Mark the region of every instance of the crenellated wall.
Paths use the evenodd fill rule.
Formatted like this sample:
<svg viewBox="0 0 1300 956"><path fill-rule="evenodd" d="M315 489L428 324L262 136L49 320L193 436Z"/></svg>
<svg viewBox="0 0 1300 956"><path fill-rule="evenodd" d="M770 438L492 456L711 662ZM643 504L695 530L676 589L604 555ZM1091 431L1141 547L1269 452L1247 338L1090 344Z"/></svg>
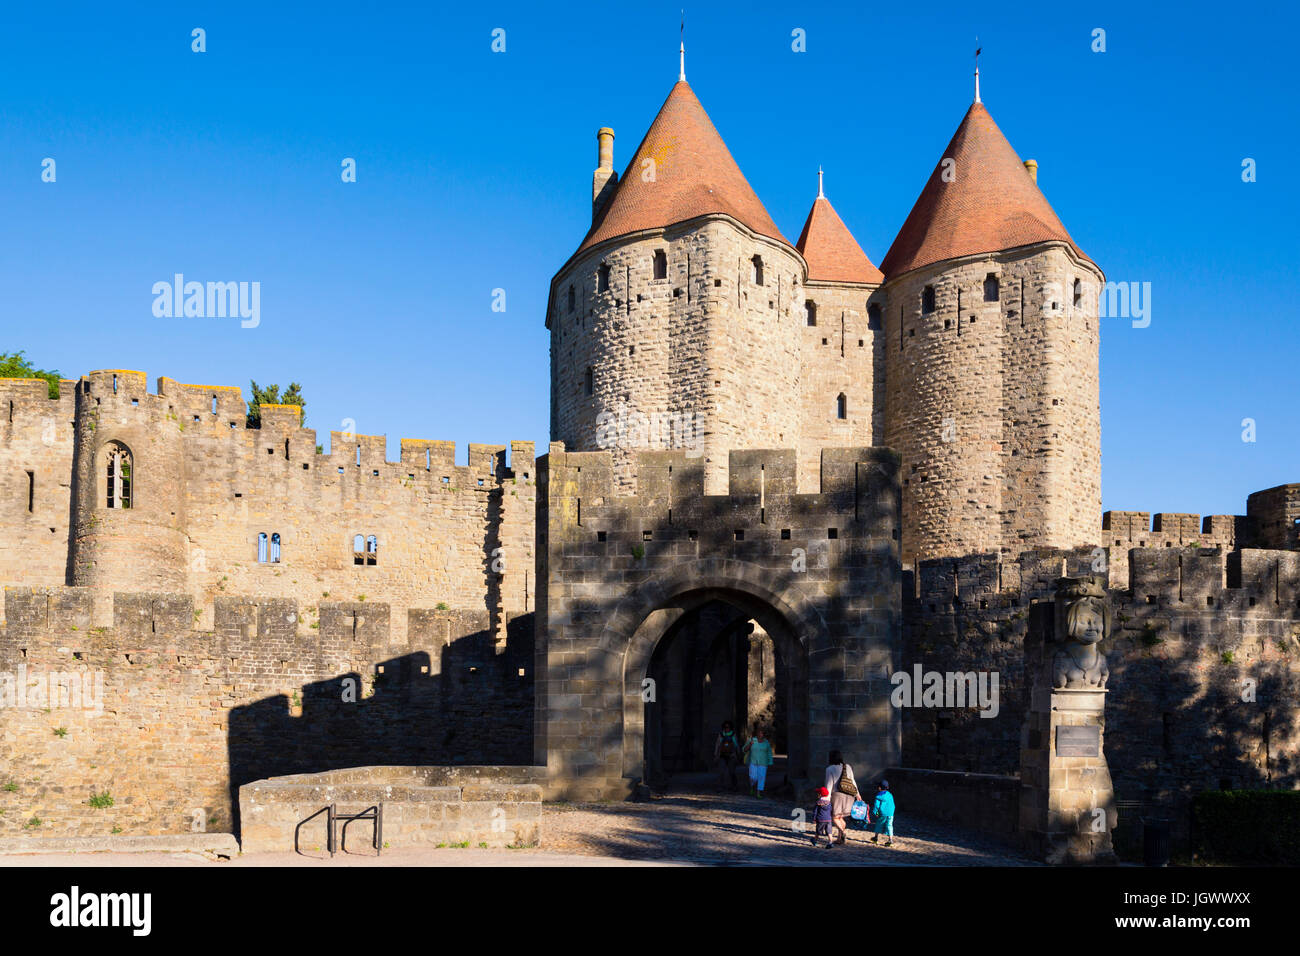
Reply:
<svg viewBox="0 0 1300 956"><path fill-rule="evenodd" d="M1300 551L1171 547L1133 548L1127 556L1128 582L1109 592L1115 614L1113 634L1103 647L1110 663L1106 747L1122 818L1159 811L1185 826L1187 801L1201 789L1300 787ZM1030 604L1052 599L1055 578L1105 571L1107 556L1085 549L1027 552L1012 562L992 555L924 561L905 580L903 667L943 672L997 672L1000 681L998 716L984 719L972 708L922 708L903 711L903 749L908 767L996 774L1016 773L1025 702L1024 645Z"/></svg>
<svg viewBox="0 0 1300 956"><path fill-rule="evenodd" d="M308 606L320 600L381 600L402 607L439 605L488 612L502 637L505 617L532 607L535 482L532 442L511 442L508 467L505 446L472 444L466 465L457 465L455 443L403 438L398 462L386 461L384 437L331 432L329 454L318 453L316 431L301 427L296 406L262 406L261 428L246 428L246 406L238 387L184 385L164 377L150 393L143 373L108 369L65 384L59 401L46 399L44 381L0 381L0 443L19 459L20 467L6 471L0 509L0 580L39 586L77 585L97 591L96 625L110 623L112 591L146 589L189 593L200 610L211 607L215 596L232 593L295 599ZM131 460L130 508L109 507L107 471L112 450L126 450ZM28 511L28 481L35 481L34 508Z"/></svg>
<svg viewBox="0 0 1300 956"><path fill-rule="evenodd" d="M304 608L291 599L218 595L211 609L198 609L189 594L118 593L111 596L112 624L95 626L92 589L6 587L0 647L0 833L15 835L105 835L117 828L135 835L233 829L239 785L267 777L382 764L528 764L532 749L533 615L508 615L505 641L498 641L486 611L408 609L400 636L391 624L399 612L384 603L331 601ZM86 688L86 698L49 700L50 678L57 686ZM112 807L91 807L91 796L110 794ZM198 629L200 616L215 621L213 628ZM69 706L82 700L99 706Z"/></svg>

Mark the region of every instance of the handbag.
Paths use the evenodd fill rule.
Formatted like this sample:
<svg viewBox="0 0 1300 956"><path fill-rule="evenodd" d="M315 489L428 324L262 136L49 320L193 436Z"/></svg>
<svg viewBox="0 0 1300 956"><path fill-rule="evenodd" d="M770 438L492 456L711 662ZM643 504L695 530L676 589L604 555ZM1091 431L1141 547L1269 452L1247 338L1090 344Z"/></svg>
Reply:
<svg viewBox="0 0 1300 956"><path fill-rule="evenodd" d="M859 796L859 792L852 778L850 769L847 764L842 764L842 771L836 787L837 791L856 798Z"/></svg>
<svg viewBox="0 0 1300 956"><path fill-rule="evenodd" d="M868 805L859 798L853 803L850 813L852 819L860 821L866 820L868 815Z"/></svg>

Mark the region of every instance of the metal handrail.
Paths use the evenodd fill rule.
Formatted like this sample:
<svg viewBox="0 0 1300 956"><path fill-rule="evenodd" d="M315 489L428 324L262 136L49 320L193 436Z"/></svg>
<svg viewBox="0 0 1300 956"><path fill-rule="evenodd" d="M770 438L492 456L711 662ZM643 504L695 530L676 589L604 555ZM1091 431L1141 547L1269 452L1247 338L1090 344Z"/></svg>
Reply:
<svg viewBox="0 0 1300 956"><path fill-rule="evenodd" d="M301 821L295 828L294 843L294 849L296 853L301 853L299 842L299 835L301 828L315 818L323 813L327 813L327 847L332 858L334 854L333 842L334 832L334 804L330 804L317 811Z"/></svg>

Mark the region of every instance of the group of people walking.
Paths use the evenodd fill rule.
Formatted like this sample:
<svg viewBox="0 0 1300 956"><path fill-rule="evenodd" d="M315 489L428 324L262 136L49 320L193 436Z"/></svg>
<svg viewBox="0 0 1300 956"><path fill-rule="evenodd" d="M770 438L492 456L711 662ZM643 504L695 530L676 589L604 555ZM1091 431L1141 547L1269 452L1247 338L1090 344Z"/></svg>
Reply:
<svg viewBox="0 0 1300 956"><path fill-rule="evenodd" d="M814 847L825 836L827 849L846 843L849 819L860 821L864 828L874 826L875 833L870 842L878 843L882 834L886 837L883 846L893 846L894 797L886 780L881 780L869 805L859 790L851 768L839 750L831 750L814 814L816 829L811 841ZM725 720L715 744L713 757L719 772L719 785L733 791L737 790L737 770L742 761L748 768L750 795L763 799L768 769L773 763L773 749L764 729L756 727L754 736L742 744L731 722Z"/></svg>
<svg viewBox="0 0 1300 956"><path fill-rule="evenodd" d="M811 840L812 845L816 846L819 837L825 836L827 849L846 843L848 819L861 820L865 826L875 825L875 833L870 842L877 843L882 833L886 835L884 846L893 846L894 799L886 779L879 782L872 806L868 806L859 790L851 767L844 759L839 750L832 750L829 755L824 784L820 789L815 814L816 830Z"/></svg>
<svg viewBox="0 0 1300 956"><path fill-rule="evenodd" d="M714 761L718 765L720 774L719 784L733 791L737 789L736 770L742 760L748 767L751 795L763 799L767 772L773 761L773 748L762 727L756 728L755 735L742 746L730 721L725 721L714 747Z"/></svg>

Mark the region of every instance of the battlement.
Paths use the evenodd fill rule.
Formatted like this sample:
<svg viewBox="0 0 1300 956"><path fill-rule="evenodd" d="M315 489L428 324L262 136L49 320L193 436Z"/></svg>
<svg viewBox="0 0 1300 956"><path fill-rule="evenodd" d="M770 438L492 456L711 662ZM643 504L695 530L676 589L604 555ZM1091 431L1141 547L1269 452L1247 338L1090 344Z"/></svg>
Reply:
<svg viewBox="0 0 1300 956"><path fill-rule="evenodd" d="M688 450L642 451L631 456L635 464L634 492L629 493L614 480L611 452L566 452L562 443L551 443L548 471L553 497L581 497L595 504L638 501L666 507L667 501L708 514L740 507L766 508L779 501L807 510L816 509L849 514L862 506L861 497L897 490L898 456L889 449L880 447L826 448L821 453L819 491L802 493L797 489L798 453L793 449L750 449L729 451L726 495L705 494L705 456Z"/></svg>
<svg viewBox="0 0 1300 956"><path fill-rule="evenodd" d="M245 595L217 595L206 609L196 607L192 594L156 592L116 592L111 595L112 626L93 626L97 589L71 586L45 587L4 586L4 619L0 628L0 664L35 642L58 648L70 660L94 661L96 652L107 648L145 655L164 655L182 647L211 658L231 656L249 661L313 660L332 647L336 652L353 645L378 654L388 653L394 636L403 635L407 645L426 647L443 647L452 635L484 633L481 649L488 657L502 649L488 634L488 612L447 608L396 608L386 602L325 600L304 609L296 599ZM391 628L391 619L398 614L404 615L405 629ZM211 628L198 625L203 618L213 621ZM337 665L343 668L349 656L345 653Z"/></svg>
<svg viewBox="0 0 1300 956"><path fill-rule="evenodd" d="M1228 610L1300 619L1300 552L1258 549L1151 547L1132 549L1126 556L1127 579L1120 587L1112 583L1116 604L1140 604L1191 610ZM1085 548L1025 552L1012 561L993 554L919 561L910 598L926 612L941 613L1025 607L1033 601L1050 599L1058 577L1101 573L1108 565L1108 549Z"/></svg>

